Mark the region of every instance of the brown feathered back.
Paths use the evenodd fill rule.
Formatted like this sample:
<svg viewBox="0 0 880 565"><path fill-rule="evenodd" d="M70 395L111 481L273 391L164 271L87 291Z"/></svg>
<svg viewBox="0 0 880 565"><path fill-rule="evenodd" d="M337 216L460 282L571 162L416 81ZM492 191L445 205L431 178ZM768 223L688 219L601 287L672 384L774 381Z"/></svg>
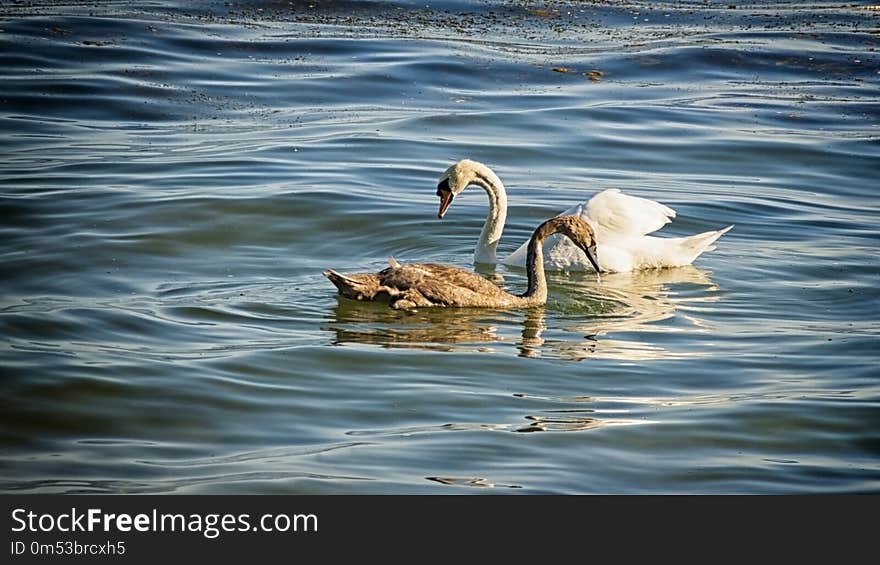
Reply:
<svg viewBox="0 0 880 565"><path fill-rule="evenodd" d="M553 218L543 223L535 230L530 241L527 268L529 284L528 290L522 295L511 294L478 274L457 267L433 263L401 264L391 258L389 267L375 274L367 273L342 275L330 269L324 273L339 290L340 295L358 300L388 300L392 307L403 309L419 307L481 307L502 308L519 307L544 304L547 298L541 243L547 237L556 233L564 234L589 254L595 254L595 247L590 226L577 216L562 216Z"/></svg>

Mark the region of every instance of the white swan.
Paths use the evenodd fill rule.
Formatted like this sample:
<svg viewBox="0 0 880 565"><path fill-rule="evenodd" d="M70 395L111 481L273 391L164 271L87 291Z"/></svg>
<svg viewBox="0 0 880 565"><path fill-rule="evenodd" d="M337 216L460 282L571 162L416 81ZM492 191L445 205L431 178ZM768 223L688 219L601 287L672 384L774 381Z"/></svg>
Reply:
<svg viewBox="0 0 880 565"><path fill-rule="evenodd" d="M714 250L713 243L734 226L686 237L662 238L647 235L661 228L675 217L675 211L658 202L625 194L617 189L607 189L559 214L580 216L593 228L601 272L626 272L635 270L690 265L702 252ZM496 252L507 216L507 199L504 187L498 176L486 165L466 158L448 168L438 180L437 194L440 198L438 217L443 218L454 197L471 185L481 186L489 197L489 212L481 232L474 256L474 263L499 263L523 267L525 263L528 241L501 262L496 259ZM561 270L589 270L593 268L586 255L565 237L551 236L544 244L547 266Z"/></svg>

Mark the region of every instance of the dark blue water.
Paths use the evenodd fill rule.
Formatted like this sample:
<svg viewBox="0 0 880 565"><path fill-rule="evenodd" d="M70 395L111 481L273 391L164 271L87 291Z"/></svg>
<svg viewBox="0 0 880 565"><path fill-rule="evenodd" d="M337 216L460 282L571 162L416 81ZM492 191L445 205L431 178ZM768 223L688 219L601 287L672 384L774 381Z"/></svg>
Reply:
<svg viewBox="0 0 880 565"><path fill-rule="evenodd" d="M0 10L0 201L3 274L0 307L0 488L3 492L322 493L775 493L880 492L880 258L878 248L880 145L880 12L866 3L532 2L312 2L3 3ZM489 164L507 185L510 207L500 253L518 248L539 222L609 186L665 203L679 214L661 233L673 236L737 225L691 267L607 276L551 273L548 306L530 311L400 311L341 299L320 272L378 270L388 259L440 261L468 268L488 203L480 189L464 192L444 220L437 220L436 180L446 167L465 156ZM525 288L524 271L500 266L490 275L513 291Z"/></svg>

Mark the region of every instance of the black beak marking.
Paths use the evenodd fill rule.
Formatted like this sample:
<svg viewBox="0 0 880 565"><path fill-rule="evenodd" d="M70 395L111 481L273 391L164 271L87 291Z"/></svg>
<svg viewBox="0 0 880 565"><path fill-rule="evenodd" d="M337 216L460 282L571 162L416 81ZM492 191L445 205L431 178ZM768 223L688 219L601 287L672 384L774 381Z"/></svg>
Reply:
<svg viewBox="0 0 880 565"><path fill-rule="evenodd" d="M449 178L445 178L438 183L437 191L436 196L442 196L442 192L451 192L449 184Z"/></svg>

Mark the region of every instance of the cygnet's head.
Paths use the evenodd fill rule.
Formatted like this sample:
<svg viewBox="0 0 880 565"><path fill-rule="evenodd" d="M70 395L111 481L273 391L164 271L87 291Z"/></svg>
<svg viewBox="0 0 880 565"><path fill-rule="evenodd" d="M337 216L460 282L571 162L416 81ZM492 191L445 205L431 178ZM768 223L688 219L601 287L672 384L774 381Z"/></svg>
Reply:
<svg viewBox="0 0 880 565"><path fill-rule="evenodd" d="M557 216L544 222L535 230L533 238L537 237L542 240L551 235L558 233L565 235L578 247L583 250L597 273L601 272L599 265L594 232L589 224L579 216L575 215Z"/></svg>

